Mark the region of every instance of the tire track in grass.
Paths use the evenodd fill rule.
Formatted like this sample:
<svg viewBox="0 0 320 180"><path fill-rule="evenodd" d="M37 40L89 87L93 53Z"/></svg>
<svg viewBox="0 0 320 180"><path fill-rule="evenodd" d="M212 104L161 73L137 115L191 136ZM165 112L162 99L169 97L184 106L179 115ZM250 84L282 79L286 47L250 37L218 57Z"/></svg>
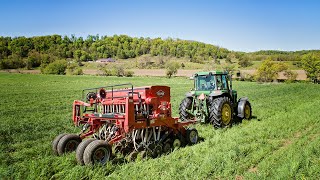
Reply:
<svg viewBox="0 0 320 180"><path fill-rule="evenodd" d="M261 162L267 158L271 157L280 153L291 146L292 145L298 142L299 142L300 138L303 137L308 136L311 142L313 140L320 136L320 133L315 133L309 134L312 130L316 130L317 127L315 125L311 125L309 126L303 130L298 131L294 132L292 137L288 138L282 139L282 144L275 150L270 153L270 155L266 156L260 160L260 162L251 167L247 170L247 172L252 173L258 173L259 171L258 166Z"/></svg>
<svg viewBox="0 0 320 180"><path fill-rule="evenodd" d="M259 164L259 165L263 170L254 174L254 176L250 176L254 173L248 172L250 173L245 176L252 177L266 177L280 179L284 179L301 177L304 179L309 176L312 179L319 176L318 171L319 173L320 162L318 149L316 144L319 144L319 139L317 139L320 135L318 131L317 126L310 126L300 132L294 133L293 137L282 140L284 142L280 148L273 152L272 156L269 156L263 159ZM288 140L292 143L287 143ZM310 166L313 169L309 170Z"/></svg>
<svg viewBox="0 0 320 180"><path fill-rule="evenodd" d="M293 132L291 137L280 140L282 143L274 150L268 153L263 157L257 161L257 163L247 169L247 172L252 173L258 173L259 171L258 165L266 159L273 156L275 154L277 154L287 148L291 145L298 141L300 137L302 137L307 134L311 131L316 128L314 124L310 124L312 125L306 125L306 127L299 128L299 129L303 129ZM291 111L292 113L300 109L308 109L310 108L306 108L309 106L312 107L319 102L318 101L317 99L313 99L313 101L309 102L308 106L305 108L305 104L301 104L293 109L291 109ZM316 134L320 134L320 133L316 133ZM288 112L288 113L292 114L289 112Z"/></svg>

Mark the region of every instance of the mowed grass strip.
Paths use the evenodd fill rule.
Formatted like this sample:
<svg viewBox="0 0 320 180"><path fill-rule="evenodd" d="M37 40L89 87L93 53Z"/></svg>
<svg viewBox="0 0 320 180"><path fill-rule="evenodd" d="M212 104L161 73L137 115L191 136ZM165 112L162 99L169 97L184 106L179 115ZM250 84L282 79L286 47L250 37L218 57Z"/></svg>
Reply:
<svg viewBox="0 0 320 180"><path fill-rule="evenodd" d="M288 178L307 178L316 179L320 178L320 113L318 109L320 105L320 85L298 83L294 84L260 84L249 82L234 82L233 86L238 92L239 97L245 96L249 97L253 110L254 119L237 124L231 128L214 130L211 125L196 125L199 133L205 140L201 143L176 150L170 154L156 159L140 160L128 163L110 163L103 167L93 167L77 166L75 159L75 154L71 153L60 157L54 156L51 151L51 142L56 135L64 132L76 133L80 130L72 126L71 117L73 100L81 98L81 92L83 88L96 87L113 84L132 82L135 86L158 85L167 85L171 87L171 98L174 116L178 116L178 107L185 94L193 86L193 82L185 78L138 77L128 78L85 76L67 76L27 75L0 73L0 120L1 124L0 129L0 179L6 178L25 179L93 179L104 178L127 179L198 179L227 178L250 179L273 178L281 179Z"/></svg>

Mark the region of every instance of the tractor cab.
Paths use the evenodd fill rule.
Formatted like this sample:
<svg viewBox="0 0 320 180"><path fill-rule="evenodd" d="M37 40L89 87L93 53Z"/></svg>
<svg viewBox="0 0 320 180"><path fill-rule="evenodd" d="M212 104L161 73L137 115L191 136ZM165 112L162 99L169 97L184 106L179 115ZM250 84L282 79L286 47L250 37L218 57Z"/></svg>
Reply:
<svg viewBox="0 0 320 180"><path fill-rule="evenodd" d="M208 73L199 73L194 75L195 89L197 91L205 91L224 90L228 90L232 88L229 88L228 83L229 78L227 74L228 73L222 74L222 72L218 74L210 72Z"/></svg>

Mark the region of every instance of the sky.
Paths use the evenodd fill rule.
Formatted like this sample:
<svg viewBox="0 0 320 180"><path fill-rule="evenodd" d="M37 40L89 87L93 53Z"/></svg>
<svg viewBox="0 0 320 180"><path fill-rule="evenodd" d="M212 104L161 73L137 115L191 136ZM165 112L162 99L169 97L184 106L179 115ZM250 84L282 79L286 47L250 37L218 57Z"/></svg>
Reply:
<svg viewBox="0 0 320 180"><path fill-rule="evenodd" d="M192 0L85 0L0 0L0 36L24 36L28 37L57 34L62 35L73 35L85 37L89 35L111 36L115 34L125 34L133 37L168 38L167 37L198 41L220 46L230 50L250 52L261 50L281 50L292 51L299 50L320 49L320 1L312 0Z"/></svg>

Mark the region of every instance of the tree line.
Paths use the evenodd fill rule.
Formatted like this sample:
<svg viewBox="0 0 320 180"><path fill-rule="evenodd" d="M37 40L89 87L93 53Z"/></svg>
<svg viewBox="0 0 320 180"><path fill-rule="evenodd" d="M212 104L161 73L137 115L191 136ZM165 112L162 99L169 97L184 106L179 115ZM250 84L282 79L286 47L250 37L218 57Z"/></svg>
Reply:
<svg viewBox="0 0 320 180"><path fill-rule="evenodd" d="M112 58L123 59L134 58L146 54L150 54L153 56L170 56L179 58L182 57L187 57L192 62L202 63L207 60L227 57L229 50L216 46L199 42L169 38L165 39L157 38L153 39L149 38L142 38L130 37L126 35L103 36L95 35L96 36L90 35L86 38L73 36L47 35L49 36L23 37L0 37L0 68L4 69L17 68L31 68L38 67L42 65L46 65L54 61L64 59L71 59L80 62L85 61L96 60L102 58Z"/></svg>
<svg viewBox="0 0 320 180"><path fill-rule="evenodd" d="M320 50L310 50L292 51L288 51L268 50L259 50L261 51L252 52L248 53L240 52L237 53L237 56L242 56L249 61L262 61L266 59L269 59L273 61L290 61L297 62L301 61L302 57L307 54L312 53L319 53L320 51Z"/></svg>

